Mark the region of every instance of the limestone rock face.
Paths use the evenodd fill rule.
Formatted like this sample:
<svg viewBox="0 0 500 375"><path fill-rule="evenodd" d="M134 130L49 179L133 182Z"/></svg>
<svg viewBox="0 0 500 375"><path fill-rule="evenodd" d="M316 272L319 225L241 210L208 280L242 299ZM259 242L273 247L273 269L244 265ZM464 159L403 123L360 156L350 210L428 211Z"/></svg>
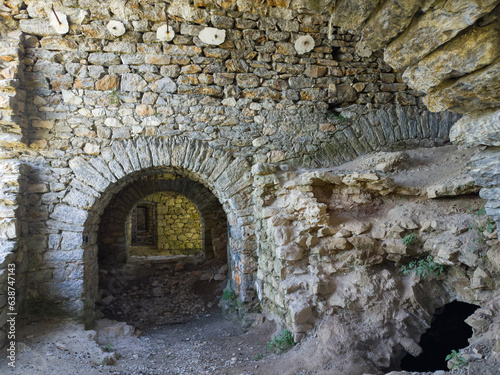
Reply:
<svg viewBox="0 0 500 375"><path fill-rule="evenodd" d="M391 0L385 2L383 6L378 8L368 20L362 31L362 40L357 44L356 49L361 55L368 56L373 52L381 49L407 27L410 23L413 16L424 0L407 0L401 1Z"/></svg>
<svg viewBox="0 0 500 375"><path fill-rule="evenodd" d="M388 45L384 55L385 61L395 69L399 71L403 70L408 66L414 64L431 52L454 37L462 30L471 25L478 19L492 11L497 3L497 0L489 0L483 1L457 0L453 1L442 2L435 8L413 21L409 28L404 31L400 36Z"/></svg>
<svg viewBox="0 0 500 375"><path fill-rule="evenodd" d="M450 132L450 140L455 144L462 147L473 147L481 145L494 146L500 146L500 111L497 111L482 113L476 116L470 115L466 115L453 126Z"/></svg>
<svg viewBox="0 0 500 375"><path fill-rule="evenodd" d="M432 88L437 86L446 79L463 76L486 66L494 62L500 55L500 20L482 28L478 27L471 28L468 32L452 40L421 60L418 64L408 68L403 75L404 80L414 89L420 91L427 92Z"/></svg>
<svg viewBox="0 0 500 375"><path fill-rule="evenodd" d="M334 26L338 26L349 30L358 29L366 20L374 10L378 4L380 0L343 0L337 4L333 11L331 21Z"/></svg>
<svg viewBox="0 0 500 375"><path fill-rule="evenodd" d="M423 100L429 109L436 112L448 109L460 113L474 112L483 110L489 108L494 108L500 106L500 59L497 59L496 63L485 68L456 80L438 87L425 97Z"/></svg>

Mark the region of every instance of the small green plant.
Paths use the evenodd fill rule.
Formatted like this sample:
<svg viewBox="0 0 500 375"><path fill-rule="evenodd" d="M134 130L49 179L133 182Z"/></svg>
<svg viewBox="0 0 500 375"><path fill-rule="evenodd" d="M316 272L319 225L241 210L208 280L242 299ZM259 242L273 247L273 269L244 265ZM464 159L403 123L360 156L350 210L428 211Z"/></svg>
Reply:
<svg viewBox="0 0 500 375"><path fill-rule="evenodd" d="M433 256L429 255L425 258L417 261L417 260L412 261L407 265L403 265L401 268L402 273L405 275L410 275L414 273L419 277L424 278L428 276L434 275L438 276L444 271L443 265L434 262Z"/></svg>
<svg viewBox="0 0 500 375"><path fill-rule="evenodd" d="M445 358L446 361L452 361L452 365L451 370L454 371L455 369L459 369L463 367L467 364L467 360L462 356L456 350L452 350L452 352L448 355Z"/></svg>
<svg viewBox="0 0 500 375"><path fill-rule="evenodd" d="M272 352L276 352L279 351L283 352L287 350L296 344L290 331L285 329L277 336L273 336L270 341L267 342L267 349Z"/></svg>
<svg viewBox="0 0 500 375"><path fill-rule="evenodd" d="M236 299L236 295L233 290L227 289L223 292L221 299L224 301L231 301L235 299Z"/></svg>
<svg viewBox="0 0 500 375"><path fill-rule="evenodd" d="M113 348L113 345L108 343L109 344L105 344L102 348L103 351L106 352L111 352Z"/></svg>
<svg viewBox="0 0 500 375"><path fill-rule="evenodd" d="M416 236L412 233L411 233L407 235L402 239L403 244L406 246L407 246L415 242L416 240Z"/></svg>
<svg viewBox="0 0 500 375"><path fill-rule="evenodd" d="M254 357L254 361L258 361L264 358L265 357L264 353L260 353L258 354Z"/></svg>
<svg viewBox="0 0 500 375"><path fill-rule="evenodd" d="M341 114L340 113L337 117L338 120L342 123L347 119Z"/></svg>
<svg viewBox="0 0 500 375"><path fill-rule="evenodd" d="M490 234L494 232L496 228L496 224L486 213L484 206L475 213L476 218L475 219L475 224L472 224L469 229L471 231L475 231L478 237L473 241L479 246L484 246L488 238L484 233L485 231Z"/></svg>
<svg viewBox="0 0 500 375"><path fill-rule="evenodd" d="M120 99L118 95L118 91L114 90L109 95L111 102L116 105L120 104Z"/></svg>

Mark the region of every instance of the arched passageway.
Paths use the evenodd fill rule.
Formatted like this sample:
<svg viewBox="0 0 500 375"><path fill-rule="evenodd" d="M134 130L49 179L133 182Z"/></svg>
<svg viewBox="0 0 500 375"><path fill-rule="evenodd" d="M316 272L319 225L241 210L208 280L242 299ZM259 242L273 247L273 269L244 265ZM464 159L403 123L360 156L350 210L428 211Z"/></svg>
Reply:
<svg viewBox="0 0 500 375"><path fill-rule="evenodd" d="M98 299L98 282L99 264L106 264L106 259L98 260L98 254L109 254L111 263L126 262L126 245L125 241L100 250L98 241L100 228L107 225L111 235L124 233L123 225L134 203L143 197L134 190L141 184L149 184L155 175L170 174L169 180L184 180L170 184L196 183L212 195L222 208L227 218L227 252L229 256L229 279L234 290L243 302L253 298L256 267L256 250L253 226L253 207L251 199L252 178L248 162L242 158L235 158L229 153L209 146L203 142L181 137L139 137L134 140L116 140L108 147L103 147L99 156L87 157L77 156L69 161L71 184L61 202L54 207L51 219L59 229L59 234L51 237L50 242L51 251L47 256L63 257L64 262L77 265L78 272L72 273L68 279L58 284L58 288L52 291L50 298L58 303L65 312L90 323L94 319L95 304ZM133 185L128 195L135 198L120 211L116 212L112 222L100 221L106 218L105 212L117 195ZM205 253L214 252L205 245ZM156 178L157 184L162 179ZM205 232L205 240L209 239Z"/></svg>
<svg viewBox="0 0 500 375"><path fill-rule="evenodd" d="M147 214L147 231L150 236L144 241L152 247L158 248L162 236L159 232L158 226L164 224L157 219L160 214L164 220L168 220L168 212L163 212L164 206L156 207L155 201L145 199L163 192L178 193L194 205L199 214L202 229L201 250L203 259L216 259L224 262L227 258L227 220L223 207L214 195L203 185L188 178L182 177L182 171L172 171L168 174L162 173L147 175L128 185L120 192L115 194L101 216L98 235L99 257L100 266L105 268L109 265L115 266L126 262L131 255L130 251L132 244L132 222L136 220L137 207L144 207L143 214ZM156 195L158 201L162 195ZM173 224L177 218L172 218ZM181 234L186 232L180 229Z"/></svg>
<svg viewBox="0 0 500 375"><path fill-rule="evenodd" d="M151 325L179 323L204 313L215 304L215 294L224 287L228 269L227 260L227 219L223 207L214 195L203 185L183 176L186 172L172 169L167 174L165 168L161 173L144 175L115 194L102 214L98 232L99 264L99 296L95 307L107 317L127 322L143 329Z"/></svg>

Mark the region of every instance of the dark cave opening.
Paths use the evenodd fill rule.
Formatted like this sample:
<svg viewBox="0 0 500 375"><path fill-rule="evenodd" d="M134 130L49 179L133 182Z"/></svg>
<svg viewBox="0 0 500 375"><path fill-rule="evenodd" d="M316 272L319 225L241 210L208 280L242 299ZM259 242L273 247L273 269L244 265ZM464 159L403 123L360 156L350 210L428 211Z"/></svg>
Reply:
<svg viewBox="0 0 500 375"><path fill-rule="evenodd" d="M401 370L420 372L443 370L448 370L447 365L446 357L453 350L458 350L469 345L468 340L473 334L472 328L464 320L472 315L479 306L462 302L454 301L436 310L431 327L423 334L419 343L423 351L417 358L407 354L401 361L400 366Z"/></svg>

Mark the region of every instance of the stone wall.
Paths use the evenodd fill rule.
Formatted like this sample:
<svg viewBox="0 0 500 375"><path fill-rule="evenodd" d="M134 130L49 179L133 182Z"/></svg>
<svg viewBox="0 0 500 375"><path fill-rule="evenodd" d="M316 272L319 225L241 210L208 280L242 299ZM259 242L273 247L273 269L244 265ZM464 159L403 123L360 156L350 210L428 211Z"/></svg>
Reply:
<svg viewBox="0 0 500 375"><path fill-rule="evenodd" d="M244 156L256 155L265 162L277 162L300 158L315 152L321 144L338 143L353 111L341 111L350 104L363 104L364 115L372 114L366 122L371 126L406 127L409 113L405 108L399 116L386 115L385 110L391 102L404 106L417 106L424 112L419 93L408 89L401 79L382 60L381 55L364 58L355 53L356 36L334 28L332 38L328 38L328 17L284 8L261 9L250 13L241 11L235 5L226 10L188 7L183 20L174 4L169 8L170 24L176 34L172 42L161 42L157 37L157 28L166 25L166 13L162 6L148 6L146 0L140 22L132 14L135 10L114 10L126 29L125 35L114 37L106 28L108 19L96 14L94 7L60 8L71 15L81 11L88 15L72 25L66 36L57 36L46 23L44 6L34 4L28 7L29 18L20 23L21 29L27 33L25 62L30 94L31 133L30 138L32 148L66 149L70 138L71 147L93 155L113 139L129 138L140 134L160 136L183 135L202 140ZM216 46L203 43L198 35L208 25L226 32L225 42ZM359 153L406 139L404 130L391 138L366 143L363 148L352 148ZM315 48L307 53L299 54L294 46L298 38L306 35L313 36ZM438 118L444 130L437 141L446 141L447 128L454 122L454 118ZM436 132L427 134L414 133L412 139L431 139ZM426 122L423 127L434 128Z"/></svg>
<svg viewBox="0 0 500 375"><path fill-rule="evenodd" d="M25 112L25 104L26 92L23 87L24 77L23 52L24 52L24 35L19 31L14 31L0 36L0 146L9 146L24 145L27 141L27 130L28 124Z"/></svg>
<svg viewBox="0 0 500 375"><path fill-rule="evenodd" d="M19 317L14 316L19 324L19 320L25 316L26 307L25 303L26 297L26 272L33 270L33 266L28 256L28 248L29 244L26 240L28 233L29 220L35 219L27 217L28 167L17 161L11 160L7 161L3 160L0 163L0 283L1 287L0 292L0 347L6 342L7 318L13 317L7 313L21 313ZM6 297L12 297L11 292L15 289L15 300ZM30 191L36 190L36 186L29 186ZM8 272L14 268L14 273ZM9 309L12 305L14 310Z"/></svg>
<svg viewBox="0 0 500 375"><path fill-rule="evenodd" d="M156 213L153 226L156 230L156 244L150 248L155 248L156 251L148 251L148 246L143 250L149 255L169 256L174 255L199 255L203 252L202 233L202 227L199 214L195 206L187 198L182 195L174 193L163 192L150 195L141 200L138 205L144 202L150 202L156 205ZM129 247L129 255L142 255L138 245Z"/></svg>

